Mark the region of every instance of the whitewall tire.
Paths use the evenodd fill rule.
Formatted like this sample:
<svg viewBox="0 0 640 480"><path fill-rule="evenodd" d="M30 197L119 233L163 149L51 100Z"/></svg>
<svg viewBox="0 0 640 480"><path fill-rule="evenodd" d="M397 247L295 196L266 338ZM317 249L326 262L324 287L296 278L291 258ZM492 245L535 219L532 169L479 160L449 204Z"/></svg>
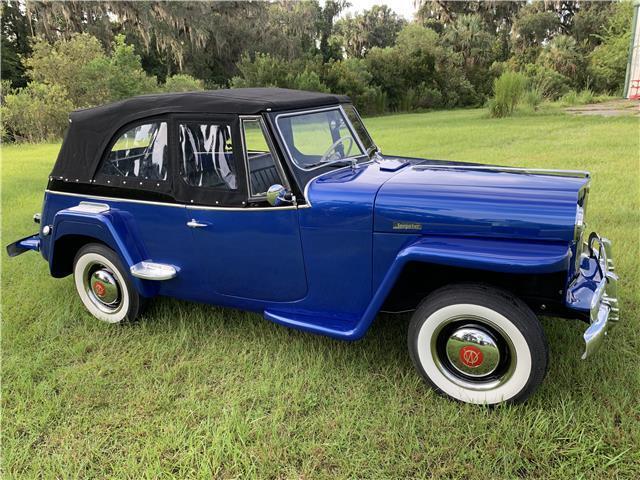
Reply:
<svg viewBox="0 0 640 480"><path fill-rule="evenodd" d="M522 401L537 389L546 374L548 359L548 346L541 326L537 318L527 305L516 297L505 291L482 285L460 285L445 287L430 294L421 304L412 318L408 336L409 351L416 368L424 378L437 392L466 403L493 405L505 402L513 403Z"/></svg>
<svg viewBox="0 0 640 480"><path fill-rule="evenodd" d="M77 292L83 304L92 315L98 319L110 323L118 323L133 320L137 317L141 309L142 299L132 284L127 272L119 257L114 251L102 244L87 244L79 250L74 260L74 280Z"/></svg>

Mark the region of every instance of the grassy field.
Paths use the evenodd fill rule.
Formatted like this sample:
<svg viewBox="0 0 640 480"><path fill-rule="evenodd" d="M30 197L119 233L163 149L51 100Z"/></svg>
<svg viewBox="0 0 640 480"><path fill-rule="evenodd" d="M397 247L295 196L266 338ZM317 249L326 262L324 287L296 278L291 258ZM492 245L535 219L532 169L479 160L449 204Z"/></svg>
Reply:
<svg viewBox="0 0 640 480"><path fill-rule="evenodd" d="M377 478L640 478L640 292L639 249L640 200L639 127L637 118L574 117L558 113L491 120L482 109L380 117L365 121L384 152L512 165L591 170L593 177L587 225L613 239L621 286L622 319L597 357L581 362L583 323L543 318L551 349L551 366L543 387L524 405L489 409L459 404L433 395L414 371L406 349L407 316L380 316L364 340L351 344L290 330L263 320L259 315L165 299L157 300L141 321L121 327L96 322L82 307L70 278L50 279L45 261L31 252L11 261L2 253L2 478ZM30 216L40 210L43 190L59 145L7 146L2 151L2 245L36 231Z"/></svg>

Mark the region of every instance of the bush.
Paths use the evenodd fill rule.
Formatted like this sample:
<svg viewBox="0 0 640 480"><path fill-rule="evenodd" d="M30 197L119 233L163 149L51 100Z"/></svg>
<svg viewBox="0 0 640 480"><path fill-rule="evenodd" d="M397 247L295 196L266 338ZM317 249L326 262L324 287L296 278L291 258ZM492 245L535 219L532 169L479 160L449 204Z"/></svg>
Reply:
<svg viewBox="0 0 640 480"><path fill-rule="evenodd" d="M325 84L321 80L318 74L314 71L306 67L303 72L296 75L291 83L291 88L302 90L310 91L323 92L327 92L328 90Z"/></svg>
<svg viewBox="0 0 640 480"><path fill-rule="evenodd" d="M67 97L67 93L60 85L48 85L37 82L31 82L25 87L3 97L4 103L1 108L1 112L4 134L11 139L19 141L37 142L60 138L63 134L68 124L68 114L74 108L71 102Z"/></svg>
<svg viewBox="0 0 640 480"><path fill-rule="evenodd" d="M368 70L366 61L362 59L353 58L349 58L342 61L334 61L328 64L326 71L325 80L331 92L348 95L362 114L376 114L383 113L386 108L386 98L380 88L372 85L372 75Z"/></svg>
<svg viewBox="0 0 640 480"><path fill-rule="evenodd" d="M494 117L505 117L511 115L524 94L527 81L526 77L522 74L517 72L507 71L494 81L494 98L489 102L490 114Z"/></svg>
<svg viewBox="0 0 640 480"><path fill-rule="evenodd" d="M231 86L236 88L251 87L288 87L290 67L286 61L268 54L259 54L252 59L248 54L244 54L237 66L240 75L232 78L231 82Z"/></svg>
<svg viewBox="0 0 640 480"><path fill-rule="evenodd" d="M113 43L111 56L107 56L97 39L87 34L76 34L68 40L61 39L50 45L43 39L38 39L33 46L33 55L25 62L30 75L34 81L50 85L58 85L65 91L75 108L90 107L157 90L157 80L147 75L142 68L140 57L134 53L134 46L125 44L125 36L118 35Z"/></svg>
<svg viewBox="0 0 640 480"><path fill-rule="evenodd" d="M522 104L529 108L530 110L535 111L543 100L543 95L541 91L537 88L529 88L524 94L522 100Z"/></svg>
<svg viewBox="0 0 640 480"><path fill-rule="evenodd" d="M561 97L560 101L562 105L568 106L583 105L595 102L595 95L590 89L586 89L579 92L571 90L567 93Z"/></svg>
<svg viewBox="0 0 640 480"><path fill-rule="evenodd" d="M68 97L76 108L98 105L109 100L109 94L104 84L105 78L110 73L104 71L106 56L100 42L94 37L88 34L76 34L67 40L61 39L50 45L44 38L38 38L34 43L32 56L25 61L29 76L33 81L50 85L57 85L67 92Z"/></svg>
<svg viewBox="0 0 640 480"><path fill-rule="evenodd" d="M533 88L540 91L543 97L552 100L557 99L569 91L570 79L554 70L541 64L528 64L524 66L524 72Z"/></svg>
<svg viewBox="0 0 640 480"><path fill-rule="evenodd" d="M170 77L168 77L165 83L161 88L164 92L185 92L203 90L204 86L202 80L197 79L185 74L177 74Z"/></svg>

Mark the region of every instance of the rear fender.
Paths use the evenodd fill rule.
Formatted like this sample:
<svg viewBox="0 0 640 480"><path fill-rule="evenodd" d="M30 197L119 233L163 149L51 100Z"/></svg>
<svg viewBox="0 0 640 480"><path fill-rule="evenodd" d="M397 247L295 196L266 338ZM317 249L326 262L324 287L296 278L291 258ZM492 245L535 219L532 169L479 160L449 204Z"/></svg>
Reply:
<svg viewBox="0 0 640 480"><path fill-rule="evenodd" d="M135 226L132 216L126 212L104 206L104 210L87 208L83 209L82 205L62 210L56 213L53 223L50 243L51 247L48 256L51 274L55 277L64 276L66 273L59 270L56 266L56 256L61 254L55 250L63 243L60 241L71 236L80 236L89 238L106 245L117 253L125 265L129 269L146 258L144 248L135 232ZM158 290L158 285L152 282L145 281L130 275L129 277L136 288L143 296L150 297L156 294Z"/></svg>

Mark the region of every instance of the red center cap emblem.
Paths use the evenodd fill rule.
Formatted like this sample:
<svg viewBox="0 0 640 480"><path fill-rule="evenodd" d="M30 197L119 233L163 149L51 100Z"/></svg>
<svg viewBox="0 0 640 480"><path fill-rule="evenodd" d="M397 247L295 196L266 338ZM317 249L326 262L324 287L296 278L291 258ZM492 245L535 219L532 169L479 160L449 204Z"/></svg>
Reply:
<svg viewBox="0 0 640 480"><path fill-rule="evenodd" d="M459 357L463 364L470 368L475 368L479 366L483 363L483 354L481 350L477 347L472 345L468 345L461 348L459 352Z"/></svg>
<svg viewBox="0 0 640 480"><path fill-rule="evenodd" d="M99 282L95 282L93 286L95 292L99 297L103 297L106 293L106 289L103 283Z"/></svg>

